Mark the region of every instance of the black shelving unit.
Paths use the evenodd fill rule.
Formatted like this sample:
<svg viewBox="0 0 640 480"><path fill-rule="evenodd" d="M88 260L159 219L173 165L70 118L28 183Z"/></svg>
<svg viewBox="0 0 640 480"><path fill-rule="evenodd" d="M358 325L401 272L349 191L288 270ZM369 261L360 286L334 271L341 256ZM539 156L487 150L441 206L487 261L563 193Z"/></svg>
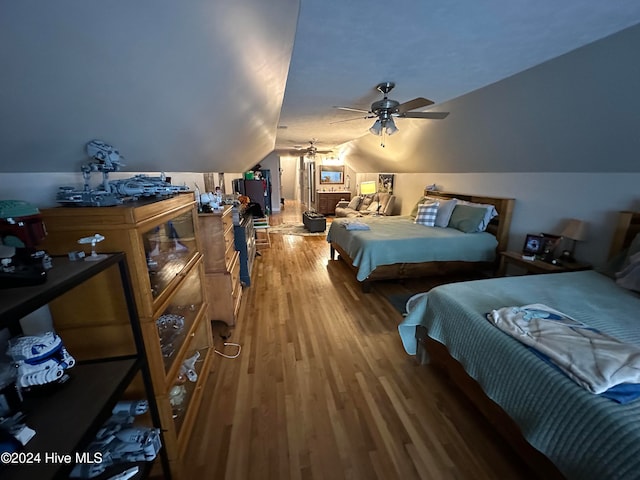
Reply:
<svg viewBox="0 0 640 480"><path fill-rule="evenodd" d="M119 268L120 276L136 347L136 355L114 357L77 363L69 372L70 380L52 390L46 395L26 395L21 409L26 415L26 424L36 432L35 436L28 442L23 451L41 455L39 461L28 465L0 465L0 476L3 480L33 478L46 479L67 478L74 465L54 461L47 462L45 455L55 453L62 455L71 454L75 458L75 453L84 451L104 422L110 417L112 409L136 375L142 373L152 422L155 427L160 427L160 418L152 387L135 303L132 293L126 258L123 253L108 254L104 260L93 262L73 262L64 257L53 257L53 268L49 270L46 282L40 285L0 290L0 328L8 328L13 333L20 333L20 319L96 275L115 265ZM169 465L164 447L159 452L164 478L170 478ZM142 478L150 470L150 465L140 464L140 474L135 478Z"/></svg>

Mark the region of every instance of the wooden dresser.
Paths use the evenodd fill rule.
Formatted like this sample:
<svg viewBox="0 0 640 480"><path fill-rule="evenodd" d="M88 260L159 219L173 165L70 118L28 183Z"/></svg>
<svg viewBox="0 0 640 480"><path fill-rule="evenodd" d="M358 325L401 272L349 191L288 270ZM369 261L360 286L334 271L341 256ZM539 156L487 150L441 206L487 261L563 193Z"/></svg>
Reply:
<svg viewBox="0 0 640 480"><path fill-rule="evenodd" d="M225 206L223 210L212 213L200 213L198 217L200 241L204 256L205 281L208 305L208 316L210 320L220 320L231 326L235 325L242 295L242 287L240 281L240 262L239 253L235 248L232 206Z"/></svg>
<svg viewBox="0 0 640 480"><path fill-rule="evenodd" d="M331 192L323 191L318 191L316 194L316 211L321 214L326 215L335 215L335 208L338 202L342 200L350 201L351 197L351 193L348 191Z"/></svg>
<svg viewBox="0 0 640 480"><path fill-rule="evenodd" d="M180 194L169 198L137 201L109 207L60 207L40 210L48 232L42 247L52 255L66 255L71 250L91 249L77 243L78 239L100 233L106 238L95 246L98 253L124 251L131 278L134 298L161 424L163 440L172 477L182 479L182 463L188 459L186 448L201 402L204 383L208 377L213 353L213 341L204 279L203 256L199 239L196 205L193 194ZM83 331L77 331L89 351L100 348L102 355L122 354L118 349L130 342L130 336L120 334L123 329L104 324L91 335ZM122 287L116 283L110 282L97 286L99 300L84 306L88 316L114 309L113 316L126 318L126 307L112 301ZM65 309L73 311L79 308L78 303L66 302L55 306L56 317L65 318ZM185 378L185 367L191 370L189 378ZM67 331L72 342L73 329L69 327Z"/></svg>

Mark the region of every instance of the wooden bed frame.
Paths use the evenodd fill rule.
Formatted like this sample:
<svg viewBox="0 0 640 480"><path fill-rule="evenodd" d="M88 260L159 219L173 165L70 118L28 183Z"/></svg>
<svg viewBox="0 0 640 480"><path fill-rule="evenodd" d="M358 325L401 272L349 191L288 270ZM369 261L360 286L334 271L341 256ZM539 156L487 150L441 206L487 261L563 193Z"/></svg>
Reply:
<svg viewBox="0 0 640 480"><path fill-rule="evenodd" d="M486 395L477 381L468 375L461 364L450 355L446 346L428 336L426 327L418 326L416 330L418 345L416 357L419 363L433 365L443 370L450 379L469 399L503 438L510 444L515 451L541 478L550 479L561 479L565 478L550 460L527 442L517 425L501 407ZM620 212L610 251L609 257L611 258L628 247L636 235L640 234L640 212Z"/></svg>
<svg viewBox="0 0 640 480"><path fill-rule="evenodd" d="M493 234L497 238L496 258L494 262L439 261L415 263L401 263L389 265L383 265L376 267L366 279L361 282L362 290L366 292L371 292L371 282L378 280L412 278L439 275L447 275L476 270L496 270L499 262L499 253L506 250L514 203L514 199L425 190L424 196L429 197L455 198L476 203L491 204L495 206L499 215L492 220L486 231ZM356 273L358 269L353 265L353 261L344 249L330 241L330 259L334 260L336 250L340 258Z"/></svg>

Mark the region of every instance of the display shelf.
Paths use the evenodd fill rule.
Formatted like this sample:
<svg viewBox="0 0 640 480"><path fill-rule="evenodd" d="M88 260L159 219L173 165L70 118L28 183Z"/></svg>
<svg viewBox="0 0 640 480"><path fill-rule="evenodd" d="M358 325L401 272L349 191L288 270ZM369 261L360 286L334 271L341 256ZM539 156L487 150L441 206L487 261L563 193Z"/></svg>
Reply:
<svg viewBox="0 0 640 480"><path fill-rule="evenodd" d="M132 355L112 356L81 361L65 372L68 378L65 382L24 389L20 411L25 413L25 424L35 431L35 435L25 446L22 452L33 453L34 462L30 464L4 466L0 471L0 477L4 479L41 478L67 478L75 463L75 454L84 452L101 426L111 415L112 409L130 386L135 376L141 373L145 397L149 403L149 414L153 427L160 427L159 411L154 397L133 295L125 253L112 253L97 261L71 261L66 257L54 257L45 283L34 286L0 290L0 328L6 328L15 333L20 333L20 318L46 305L52 305L62 299L69 304L80 301L89 302L105 296L103 291L94 289L82 290L84 286L99 278L120 279L119 288L112 286L113 299L121 295L129 329ZM71 321L88 328L94 323L91 317L76 312ZM60 317L53 315L53 326L72 356L74 352L67 342L64 329L58 331ZM163 447L160 457L165 478L169 477L169 463ZM73 461L68 463L58 459L71 454ZM148 470L151 464L143 464L143 470ZM57 460L51 455L59 455Z"/></svg>
<svg viewBox="0 0 640 480"><path fill-rule="evenodd" d="M171 297L162 308L156 321L166 373L175 369L174 365L177 359L181 358L180 353L184 343L196 322L204 304L202 290L200 268L194 268L185 275L184 279ZM163 320L168 320L171 325L163 325ZM171 335L172 331L176 335Z"/></svg>
<svg viewBox="0 0 640 480"><path fill-rule="evenodd" d="M8 466L5 471L0 470L0 476L4 479L24 479L26 473L31 478L53 478L67 475L75 463L70 465L45 462L45 455L56 453L62 455L71 452L79 452L92 441L101 425L110 417L112 409L140 367L140 361L135 357L74 365L68 372L70 379L45 396L26 393L23 405L27 425L37 433L24 449L25 452L39 453L41 458L39 463L16 467Z"/></svg>
<svg viewBox="0 0 640 480"><path fill-rule="evenodd" d="M112 265L117 264L123 260L124 255L120 253L107 256L104 260L97 262L71 261L66 257L52 257L52 264L55 268L48 270L46 283L38 285L0 290L0 326L10 326L13 320L18 319L47 304L54 299Z"/></svg>
<svg viewBox="0 0 640 480"><path fill-rule="evenodd" d="M133 293L139 321L135 325L140 331L163 436L163 441L172 477L182 478L182 463L187 460L180 448L185 443L198 412L199 401L191 401L186 408L185 422L177 431L169 401L169 394L183 363L195 346L209 348L213 342L210 323L205 314L208 308L204 277L203 257L198 232L198 217L194 195L190 192L169 197L128 202L121 205L105 208L75 208L61 207L40 210L48 233L43 246L50 253L65 254L78 239L98 232L106 238L96 246L97 252L118 250L125 252L133 286ZM126 352L131 343L121 325L111 321L124 307L110 302L97 307L86 302L78 304L55 305L59 316L76 309L104 317L84 340L74 333L78 326L67 322L68 335L80 343L77 347L87 356L97 347L102 352ZM163 315L177 315L184 318L183 332L169 340L171 347L161 343L162 332L157 329ZM112 282L105 281L98 287L108 299L112 294ZM207 377L209 363L204 363L201 376ZM113 312L107 318L106 312Z"/></svg>

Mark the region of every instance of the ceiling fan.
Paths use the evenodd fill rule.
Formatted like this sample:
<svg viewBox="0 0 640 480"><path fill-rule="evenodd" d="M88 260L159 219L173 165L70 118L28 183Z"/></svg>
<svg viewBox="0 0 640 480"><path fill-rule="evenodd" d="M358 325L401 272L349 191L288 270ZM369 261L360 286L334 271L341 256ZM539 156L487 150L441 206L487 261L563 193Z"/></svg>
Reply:
<svg viewBox="0 0 640 480"><path fill-rule="evenodd" d="M316 145L317 139L313 138L307 143L311 144L305 148L299 145L295 146L291 153L294 154L306 156L312 158L314 158L316 154L324 154L331 153L333 150L319 150Z"/></svg>
<svg viewBox="0 0 640 480"><path fill-rule="evenodd" d="M448 112L412 112L411 110L433 105L433 101L422 97L418 97L412 100L402 103L388 98L388 93L395 87L395 83L391 82L384 82L377 85L376 89L383 94L383 99L372 103L370 110L366 110L357 108L337 106L335 108L342 110L365 113L367 115L330 123L337 123L359 119L378 118L369 130L373 134L378 135L383 137L382 145L384 148L384 135L392 135L398 131L393 119L394 117L409 118L435 119L437 120L446 118L449 114Z"/></svg>

